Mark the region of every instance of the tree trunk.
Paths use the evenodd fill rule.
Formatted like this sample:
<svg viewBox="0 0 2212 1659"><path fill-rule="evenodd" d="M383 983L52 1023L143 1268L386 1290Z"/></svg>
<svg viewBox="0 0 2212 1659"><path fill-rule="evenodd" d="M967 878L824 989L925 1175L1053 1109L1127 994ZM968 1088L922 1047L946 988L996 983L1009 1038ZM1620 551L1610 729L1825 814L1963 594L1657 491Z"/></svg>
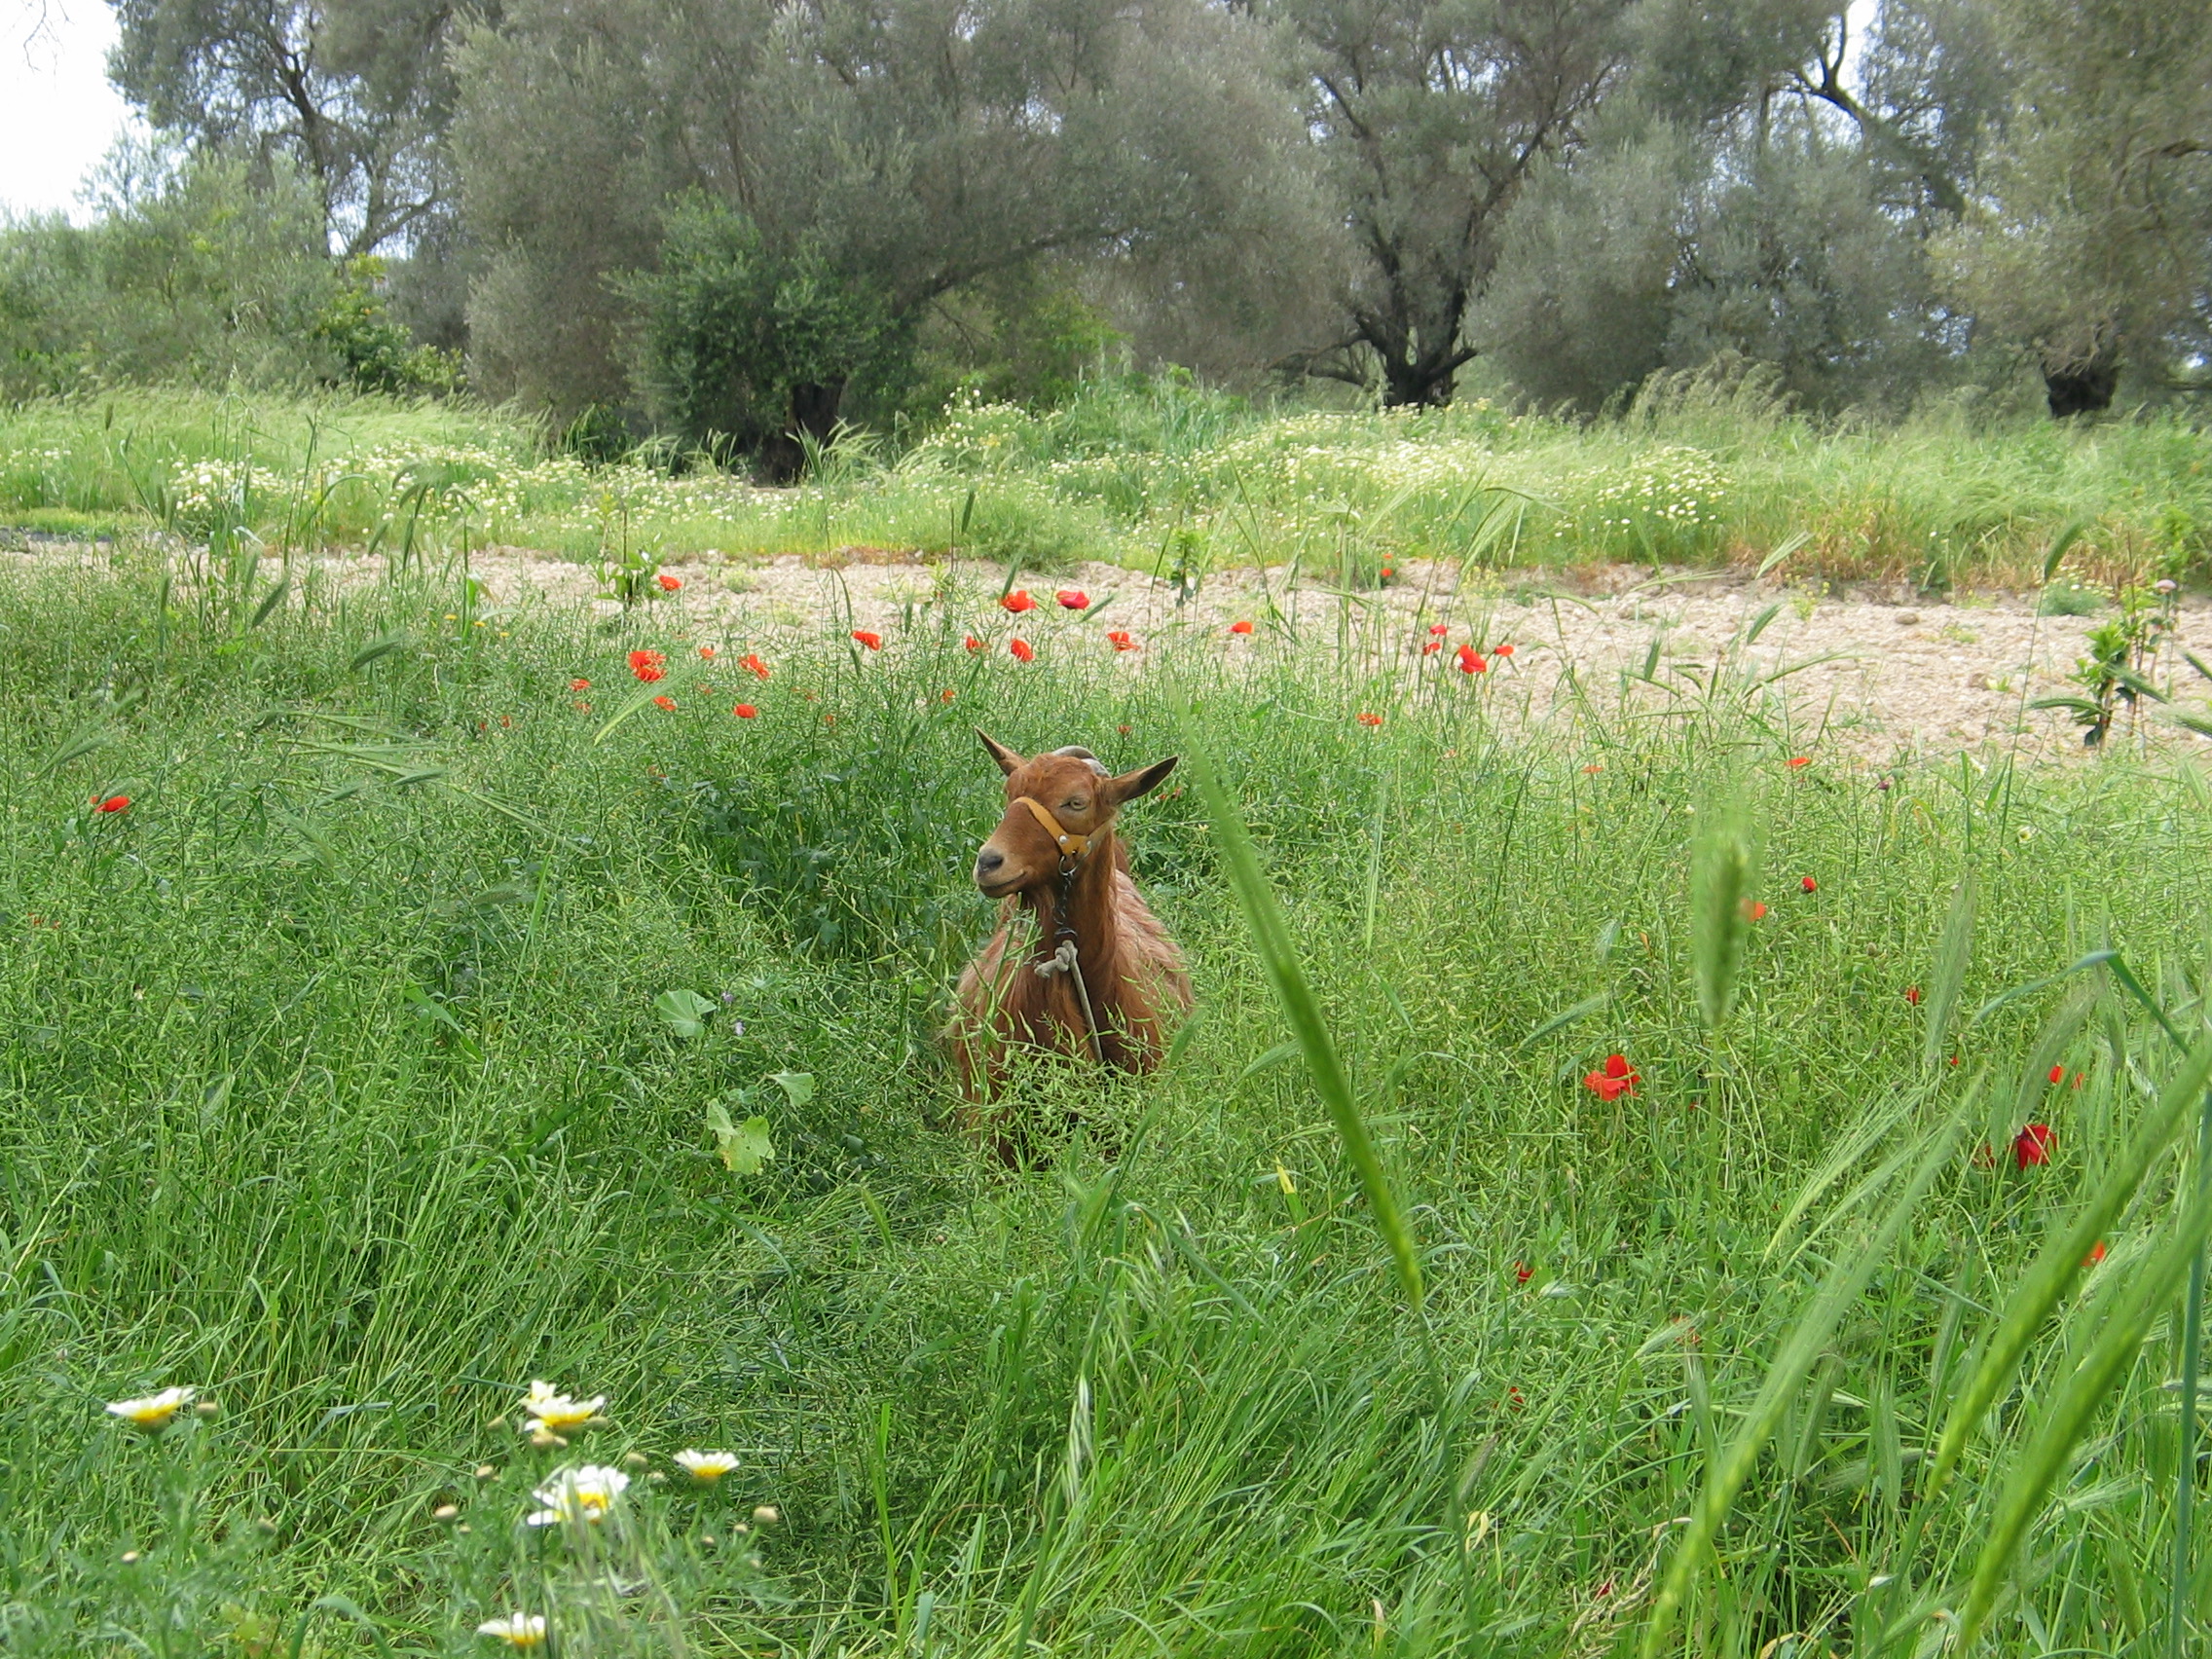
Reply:
<svg viewBox="0 0 2212 1659"><path fill-rule="evenodd" d="M1444 408L1453 401L1456 370L1465 363L1470 353L1455 350L1434 350L1406 347L1393 351L1376 343L1384 380L1383 407Z"/></svg>
<svg viewBox="0 0 2212 1659"><path fill-rule="evenodd" d="M2101 353L2085 363L2061 369L2046 365L2043 370L2050 415L2055 419L2105 412L2112 405L2117 387L2119 367L2116 354Z"/></svg>
<svg viewBox="0 0 2212 1659"><path fill-rule="evenodd" d="M816 448L827 446L835 431L845 380L841 376L827 383L799 383L791 387L790 414L785 429L765 441L760 454L761 470L769 483L782 485L794 482L805 470L809 439Z"/></svg>

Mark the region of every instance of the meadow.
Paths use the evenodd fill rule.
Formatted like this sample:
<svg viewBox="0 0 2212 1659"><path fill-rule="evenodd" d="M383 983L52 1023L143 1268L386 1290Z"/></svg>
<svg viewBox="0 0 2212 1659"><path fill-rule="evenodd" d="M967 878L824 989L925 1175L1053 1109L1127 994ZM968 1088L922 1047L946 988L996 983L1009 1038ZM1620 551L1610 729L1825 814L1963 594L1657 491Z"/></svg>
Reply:
<svg viewBox="0 0 2212 1659"><path fill-rule="evenodd" d="M1900 425L1814 419L1796 412L1757 373L1658 379L1617 415L1590 423L1510 411L1478 398L1424 413L1347 412L1242 398L1171 378L1089 380L1064 407L1038 412L961 397L923 428L840 441L798 488L768 490L663 444L646 444L609 464L590 430L556 432L508 409L330 394L286 399L144 387L0 411L0 515L16 526L78 535L159 528L188 540L241 524L269 550L336 543L407 557L422 549L513 543L605 564L738 561L778 552L831 559L854 547L935 555L953 550L1049 571L1085 558L1195 576L1216 567L1293 564L1361 588L1384 579L1393 560L1431 557L1487 567L1558 566L1604 558L1657 566L1750 565L1822 580L2031 586L2052 543L2072 533L2076 572L2097 584L2183 575L2212 558L2212 472L2202 428L2171 413L2074 427L1940 405Z"/></svg>
<svg viewBox="0 0 2212 1659"><path fill-rule="evenodd" d="M195 587L127 537L104 570L18 564L1 579L0 1645L11 1654L1930 1654L1980 1615L1979 1651L2148 1654L2198 1650L2212 1606L2203 1551L2174 1597L2173 1537L2202 1482L2181 1282L2211 1214L2196 1174L2212 799L2193 762L2130 755L2028 772L1991 755L1880 771L1803 743L1767 694L1659 710L1593 684L1569 729L1505 739L1474 681L1414 688L1316 641L1229 672L1205 642L1020 663L961 648L990 596L948 592L872 652L837 636L743 669L755 643L694 631L681 609L500 612L421 563L352 590ZM1120 767L1180 752L1185 769L1126 817L1140 879L1192 956L1198 1010L1157 1077L1112 1080L1041 1060L1015 1081L1040 1157L1003 1171L958 1132L936 1037L951 977L990 925L966 867L1002 803L977 726L1023 750L1083 741ZM661 710L625 666L632 648L668 654ZM107 1405L199 1390L143 1430ZM714 1481L670 1460L684 1448L735 1455Z"/></svg>

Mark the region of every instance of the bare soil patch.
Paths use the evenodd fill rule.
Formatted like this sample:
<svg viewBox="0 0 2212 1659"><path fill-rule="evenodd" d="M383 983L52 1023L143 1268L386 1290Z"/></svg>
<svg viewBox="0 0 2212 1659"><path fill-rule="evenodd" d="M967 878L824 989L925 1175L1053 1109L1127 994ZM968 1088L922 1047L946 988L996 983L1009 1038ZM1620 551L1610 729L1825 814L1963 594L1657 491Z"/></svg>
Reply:
<svg viewBox="0 0 2212 1659"><path fill-rule="evenodd" d="M1040 608L1016 619L992 603L1005 584L1004 568L962 561L921 564L891 550L851 547L824 559L671 566L684 586L652 609L674 636L738 651L785 648L832 629L878 632L895 650L903 630L942 619L1003 650L1011 634L1027 636L1041 652L1094 651L1140 673L1146 648L1202 637L1236 654L1353 641L1381 663L1397 656L1413 671L1436 622L1451 629L1425 670L1450 675L1456 647L1514 645L1509 662L1488 655L1491 693L1522 720L1562 722L1578 695L1654 706L1703 694L1717 661L1728 661L1737 685L1763 679L1756 700L1794 741L1832 744L1873 760L2001 748L2047 758L2082 753L2079 733L2067 713L2027 708L2037 698L2062 694L2095 617L2037 616L2033 595L1833 593L1721 572L1661 571L1611 566L1483 572L1458 590L1448 569L1410 566L1392 587L1348 598L1312 583L1285 584L1282 571L1216 571L1192 594L1121 567L1091 564L1059 577L1022 576ZM615 614L589 570L556 555L501 546L473 553L468 568L499 607L581 606ZM2184 650L2212 658L2212 605L2190 601L2160 659L2158 681L2181 707L2202 708L2212 688L2185 664ZM40 539L5 553L7 563L108 562L111 551ZM325 553L314 561L318 575L350 587L383 579L382 559ZM2114 742L2197 745L2201 740L2157 721L2121 718ZM1080 620L1052 603L1058 588L1082 589L1097 608ZM1116 653L1107 631L1125 630L1139 649ZM1255 623L1249 638L1228 634L1238 619ZM1756 620L1771 611L1748 646L1739 642Z"/></svg>

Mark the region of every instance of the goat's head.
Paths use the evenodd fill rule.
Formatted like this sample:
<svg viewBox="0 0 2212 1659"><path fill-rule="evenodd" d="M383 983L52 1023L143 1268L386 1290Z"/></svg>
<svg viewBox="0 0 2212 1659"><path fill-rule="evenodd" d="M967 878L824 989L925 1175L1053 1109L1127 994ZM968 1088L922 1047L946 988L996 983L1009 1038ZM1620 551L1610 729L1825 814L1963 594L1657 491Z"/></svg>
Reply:
<svg viewBox="0 0 2212 1659"><path fill-rule="evenodd" d="M996 899L1057 879L1062 854L1052 835L1022 801L1024 796L1045 808L1069 835L1091 836L1109 829L1120 806L1153 790L1178 763L1174 756L1125 774L1112 776L1088 750L1073 746L1025 758L979 731L977 735L1007 776L1008 811L978 852L974 874L979 890Z"/></svg>

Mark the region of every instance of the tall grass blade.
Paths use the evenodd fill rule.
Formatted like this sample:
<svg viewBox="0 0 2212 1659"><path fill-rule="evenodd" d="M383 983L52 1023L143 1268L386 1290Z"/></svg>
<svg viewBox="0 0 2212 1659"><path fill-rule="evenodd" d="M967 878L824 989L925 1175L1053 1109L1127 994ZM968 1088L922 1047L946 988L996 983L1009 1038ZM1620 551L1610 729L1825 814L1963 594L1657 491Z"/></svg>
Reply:
<svg viewBox="0 0 2212 1659"><path fill-rule="evenodd" d="M1922 1060L1925 1069L1933 1072L1942 1061L1950 1022L1970 965L1977 903L1977 884L1971 868L1961 877L1938 945L1935 966L1924 999L1925 1028Z"/></svg>
<svg viewBox="0 0 2212 1659"><path fill-rule="evenodd" d="M1186 707L1175 708L1187 759L1211 824L1216 847L1245 913L1264 969L1297 1039L1315 1088L1329 1112L1392 1258L1408 1305L1418 1309L1423 1302L1422 1276L1415 1242L1359 1113L1352 1087L1300 962L1276 899L1260 866L1243 820L1218 777Z"/></svg>
<svg viewBox="0 0 2212 1659"><path fill-rule="evenodd" d="M103 717L93 717L78 723L30 773L31 780L42 779L57 771L70 762L114 741L116 732Z"/></svg>
<svg viewBox="0 0 2212 1659"><path fill-rule="evenodd" d="M1392 781L1391 770L1385 769L1379 782L1371 828L1368 865L1365 879L1363 947L1371 952L1373 948L1388 809Z"/></svg>
<svg viewBox="0 0 2212 1659"><path fill-rule="evenodd" d="M2053 1222L2051 1234L2006 1307L1976 1369L1955 1400L1930 1463L1922 1502L1931 1499L1955 1468L1969 1439L2009 1379L2034 1337L2084 1271L2083 1263L2124 1207L2133 1192L2173 1137L2212 1073L2212 1037L2192 1051L2170 1080L2138 1133L2070 1223Z"/></svg>
<svg viewBox="0 0 2212 1659"><path fill-rule="evenodd" d="M1862 1165L1867 1154L1887 1133L1911 1113L1919 1097L1908 1092L1864 1115L1857 1124L1839 1140L1833 1152L1803 1184L1775 1226L1764 1253L1771 1257L1801 1216L1836 1182ZM1848 1213L1848 1203L1837 1208Z"/></svg>
<svg viewBox="0 0 2212 1659"><path fill-rule="evenodd" d="M1602 1010L1611 1001L1611 991L1605 991L1586 998L1549 1017L1517 1044L1516 1049L1525 1050L1554 1032Z"/></svg>
<svg viewBox="0 0 2212 1659"><path fill-rule="evenodd" d="M1770 552L1758 568L1755 577L1763 578L1810 542L1812 538L1809 532L1800 530L1788 535Z"/></svg>
<svg viewBox="0 0 2212 1659"><path fill-rule="evenodd" d="M2184 1643L2193 1572L2194 1514L2197 1474L2197 1397L2201 1364L2207 1269L2206 1252L2201 1244L2191 1261L2185 1305L2178 1409L2179 1444L2176 1461L2172 1557L2167 1641L2168 1659L2180 1659ZM2212 1098L2209 1092L2200 1109L2195 1176L2199 1202L2212 1196Z"/></svg>
<svg viewBox="0 0 2212 1659"><path fill-rule="evenodd" d="M1737 803L1714 801L1708 801L1693 853L1691 898L1691 942L1693 977L1700 1012L1709 1030L1717 1030L1726 1023L1736 999L1749 925L1748 904L1752 874L1751 846Z"/></svg>
<svg viewBox="0 0 2212 1659"><path fill-rule="evenodd" d="M1969 1652L1991 1611L2007 1574L2049 1491L2109 1394L2137 1361L2151 1322L2181 1288L2212 1230L2212 1189L2199 1182L2179 1228L2151 1260L2135 1266L2090 1348L2052 1399L2029 1443L2020 1454L1999 1498L1996 1517L1977 1562L1960 1622L1959 1651Z"/></svg>
<svg viewBox="0 0 2212 1659"><path fill-rule="evenodd" d="M2094 523L2092 516L2083 515L2070 520L2056 535L2046 550L2042 571L2042 583L2047 586L2067 553Z"/></svg>
<svg viewBox="0 0 2212 1659"><path fill-rule="evenodd" d="M1949 1159L1966 1113L1963 1107L1943 1127L1915 1145L1901 1149L1883 1164L1881 1179L1886 1182L1918 1155L1919 1164L1870 1239L1856 1254L1837 1261L1784 1342L1741 1427L1711 1469L1697 1506L1674 1557L1645 1629L1641 1650L1645 1659L1658 1654L1706 1557L1762 1451L1780 1425L1794 1395L1820 1358L1835 1327L1894 1247L1909 1218Z"/></svg>
<svg viewBox="0 0 2212 1659"><path fill-rule="evenodd" d="M263 598L252 611L248 625L249 629L259 629L268 618L284 601L289 593L289 576L285 575L279 579L268 595Z"/></svg>

